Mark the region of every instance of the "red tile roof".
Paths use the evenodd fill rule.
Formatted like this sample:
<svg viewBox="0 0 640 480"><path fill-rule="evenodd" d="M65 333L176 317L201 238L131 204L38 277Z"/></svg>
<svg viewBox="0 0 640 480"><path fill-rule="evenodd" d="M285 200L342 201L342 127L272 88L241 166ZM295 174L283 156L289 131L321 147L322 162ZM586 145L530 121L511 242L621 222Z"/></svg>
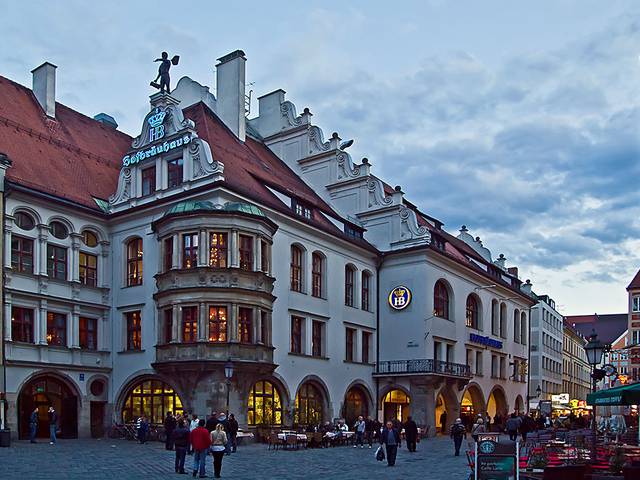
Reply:
<svg viewBox="0 0 640 480"><path fill-rule="evenodd" d="M115 192L123 154L130 150L132 137L104 125L57 102L55 120L47 117L30 89L0 76L0 152L6 153L13 163L5 175L8 181L100 211L93 197L104 200ZM185 116L195 122L199 136L209 143L214 157L225 165L225 184L235 191L261 204L291 215L290 205L286 205L264 185L269 186L312 207L312 217L308 223L371 250L378 251L366 241L349 237L324 216L321 212L346 222L281 160L262 143L247 136L246 142L240 142L215 114L201 102L185 109Z"/></svg>
<svg viewBox="0 0 640 480"><path fill-rule="evenodd" d="M599 340L605 343L612 343L622 335L627 330L628 324L628 316L626 313L616 314L599 314L595 313L590 315L582 315L564 316L565 323L571 326L586 338L590 335L595 328Z"/></svg>
<svg viewBox="0 0 640 480"><path fill-rule="evenodd" d="M636 274L627 288L627 291L634 289L640 289L640 269Z"/></svg>
<svg viewBox="0 0 640 480"><path fill-rule="evenodd" d="M100 210L92 197L106 199L115 191L122 153L130 148L131 138L127 135L104 125L61 104L56 103L56 119L52 120L46 116L30 89L0 76L0 151L5 152L13 163L6 173L6 180L57 196L94 209Z"/></svg>

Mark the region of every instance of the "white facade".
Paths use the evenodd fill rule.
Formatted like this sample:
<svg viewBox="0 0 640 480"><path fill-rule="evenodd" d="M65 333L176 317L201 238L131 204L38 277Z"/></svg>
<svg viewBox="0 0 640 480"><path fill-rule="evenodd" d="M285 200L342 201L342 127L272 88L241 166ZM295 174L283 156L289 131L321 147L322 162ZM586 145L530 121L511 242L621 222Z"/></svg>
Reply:
<svg viewBox="0 0 640 480"><path fill-rule="evenodd" d="M325 141L322 130L311 124L308 108L299 116L281 89L259 98L259 116L246 121L244 107L244 54L239 50L218 60L218 98L189 77L182 78L172 94L154 94L140 132L124 156L116 190L109 199L98 199L102 212L16 185L6 196L4 337L7 363L8 426L24 435L25 409L44 401L43 393L62 401L63 433L69 436L99 435L102 427L140 415L180 408L202 416L229 408L243 427L315 423L360 413L380 417L413 417L433 433L446 412L449 423L462 413L503 414L524 408L529 332L530 282L522 285L516 274L463 229L455 238L443 231L441 222L420 212L406 200L400 187L391 188L373 175L367 159L355 164L336 135ZM260 180L248 190L229 173L245 174L230 162L248 161L271 167L248 150L252 142L265 144L318 195L316 199L278 182ZM401 284L412 292L408 308L395 311L386 300L391 291ZM88 282L80 263L95 257L97 278ZM223 368L229 360L234 364L234 377L227 382ZM52 222L60 222L68 232L56 239ZM199 108L199 126L187 113L189 107ZM34 221L33 228L22 230L23 213ZM97 244L85 241L86 230L96 236ZM29 267L29 245L33 245L33 268ZM469 298L474 302L475 313L469 317ZM248 158L234 158L231 151L239 151ZM97 338L97 344L88 346L86 338Z"/></svg>
<svg viewBox="0 0 640 480"><path fill-rule="evenodd" d="M555 310L555 302L548 295L538 295L538 302L531 310L531 346L529 395L532 400L531 403L537 406L538 400L551 400L551 395L566 393L562 391L563 357L563 333L564 327L563 316ZM540 397L536 396L538 387L540 391Z"/></svg>

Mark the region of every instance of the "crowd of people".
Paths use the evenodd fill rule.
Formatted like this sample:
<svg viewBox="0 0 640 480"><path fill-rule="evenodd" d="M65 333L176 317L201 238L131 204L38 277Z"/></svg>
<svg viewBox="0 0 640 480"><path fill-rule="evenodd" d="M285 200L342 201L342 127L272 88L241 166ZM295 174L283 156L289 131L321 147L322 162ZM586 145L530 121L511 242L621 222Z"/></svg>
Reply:
<svg viewBox="0 0 640 480"><path fill-rule="evenodd" d="M205 418L200 418L195 414L174 414L168 411L163 423L166 437L165 444L166 450L175 451L175 473L186 474L185 465L187 455L193 455L192 477L206 478L206 459L210 454L213 458L214 478L220 478L223 459L224 455L229 455L237 451L237 437L239 426L234 414L227 415L223 412L213 412ZM137 419L136 426L137 436L139 443L143 444L147 441L150 423L148 418L143 414Z"/></svg>

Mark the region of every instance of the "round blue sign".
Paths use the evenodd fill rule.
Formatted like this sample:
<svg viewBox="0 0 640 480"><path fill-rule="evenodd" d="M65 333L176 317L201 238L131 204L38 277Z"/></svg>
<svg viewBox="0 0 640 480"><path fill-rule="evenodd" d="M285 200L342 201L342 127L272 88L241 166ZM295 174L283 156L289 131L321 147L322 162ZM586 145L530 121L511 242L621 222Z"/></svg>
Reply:
<svg viewBox="0 0 640 480"><path fill-rule="evenodd" d="M407 287L403 286L397 286L390 292L388 298L388 302L391 307L396 310L401 310L405 308L410 304L412 296L411 291Z"/></svg>

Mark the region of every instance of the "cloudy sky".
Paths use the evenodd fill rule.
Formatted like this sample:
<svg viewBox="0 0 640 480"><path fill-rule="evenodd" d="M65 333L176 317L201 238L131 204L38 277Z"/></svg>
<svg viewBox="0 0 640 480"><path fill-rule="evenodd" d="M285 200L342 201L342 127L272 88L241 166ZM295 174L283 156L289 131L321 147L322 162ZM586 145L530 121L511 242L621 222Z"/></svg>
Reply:
<svg viewBox="0 0 640 480"><path fill-rule="evenodd" d="M158 68L152 61L162 50L181 55L180 65L172 71L174 81L184 74L214 88L214 59L238 48L247 52L247 79L256 97L280 87L299 108L309 107L327 136L335 130L345 139L356 139L350 151L356 160L368 156L377 174L393 185L400 184L410 200L442 222L453 233L464 223L496 255L504 252L509 264L519 266L522 277L531 279L537 292L551 294L563 314L626 312L626 286L640 266L640 95L640 5L632 1L559 0L531 2L442 0L420 1L217 2L205 1L19 2L0 0L0 74L30 86L30 70L47 59L58 66L58 100L89 115L104 111L114 116L124 131L134 135L147 108L148 84Z"/></svg>

